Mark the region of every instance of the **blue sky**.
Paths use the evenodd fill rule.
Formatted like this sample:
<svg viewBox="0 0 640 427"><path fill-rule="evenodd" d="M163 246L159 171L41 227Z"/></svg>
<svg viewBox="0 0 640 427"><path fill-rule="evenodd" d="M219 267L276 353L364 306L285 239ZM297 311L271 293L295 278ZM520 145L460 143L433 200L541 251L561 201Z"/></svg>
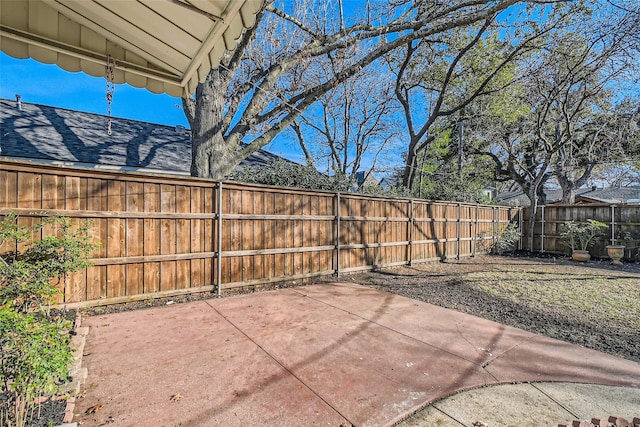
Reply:
<svg viewBox="0 0 640 427"><path fill-rule="evenodd" d="M20 94L23 101L101 114L107 114L106 89L106 79L93 77L81 72L74 73L66 71L55 65L43 64L30 59L16 59L0 52L0 97L7 99L15 99L15 94ZM144 89L138 89L126 84L116 85L112 110L114 116L162 124L187 126L187 120L180 108L181 102L179 98L154 94Z"/></svg>
<svg viewBox="0 0 640 427"><path fill-rule="evenodd" d="M43 64L30 59L16 59L0 52L0 98L14 100L16 94L20 94L23 102L40 104L100 114L107 114L106 89L106 79L89 76L82 72L73 73L66 71L55 65ZM112 106L112 116L174 126L181 125L188 127L188 123L181 107L181 99L162 94L154 94L145 89L135 88L127 84L116 85ZM288 142L283 138L279 138L265 148L275 154L297 161L303 160L300 151L294 143Z"/></svg>

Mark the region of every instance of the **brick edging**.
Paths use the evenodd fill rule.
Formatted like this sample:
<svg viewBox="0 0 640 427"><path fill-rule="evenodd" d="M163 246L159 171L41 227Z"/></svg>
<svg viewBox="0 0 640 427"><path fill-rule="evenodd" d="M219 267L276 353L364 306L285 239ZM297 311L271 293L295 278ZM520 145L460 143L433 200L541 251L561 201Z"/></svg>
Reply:
<svg viewBox="0 0 640 427"><path fill-rule="evenodd" d="M630 422L622 418L623 417L610 416L607 420L594 418L590 422L588 421L575 420L570 424L558 424L558 427L640 427L640 417L634 417L632 421Z"/></svg>
<svg viewBox="0 0 640 427"><path fill-rule="evenodd" d="M75 407L76 397L80 392L81 385L84 384L87 377L87 368L82 366L82 360L86 338L90 328L81 326L82 317L80 311L77 311L73 329L70 347L73 353L73 360L69 369L68 374L72 379L71 383L66 384L62 390L70 395L65 406L65 414L63 420L64 424L72 423Z"/></svg>

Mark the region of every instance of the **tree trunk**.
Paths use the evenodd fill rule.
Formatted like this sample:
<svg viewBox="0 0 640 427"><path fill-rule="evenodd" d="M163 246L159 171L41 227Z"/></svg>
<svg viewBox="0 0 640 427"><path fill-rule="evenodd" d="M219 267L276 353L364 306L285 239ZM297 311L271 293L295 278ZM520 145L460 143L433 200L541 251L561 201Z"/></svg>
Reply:
<svg viewBox="0 0 640 427"><path fill-rule="evenodd" d="M563 174L559 173L560 174L556 174L556 179L561 188L562 192L562 196L561 203L569 205L574 204L575 200L575 183L568 178L568 177Z"/></svg>
<svg viewBox="0 0 640 427"><path fill-rule="evenodd" d="M572 189L566 189L568 190L563 189L562 201L561 202L562 204L571 205L575 203L575 197L576 193L574 188L570 188Z"/></svg>
<svg viewBox="0 0 640 427"><path fill-rule="evenodd" d="M417 161L418 157L415 149L416 143L412 141L409 146L407 154L403 176L403 180L402 185L410 191L412 191L414 186L416 177L417 169Z"/></svg>
<svg viewBox="0 0 640 427"><path fill-rule="evenodd" d="M208 140L201 136L196 136L194 131L192 146L192 154L191 175L197 177L209 178L217 180L221 180L233 173L239 162L236 161L234 154L225 143L224 138L218 133L211 136Z"/></svg>
<svg viewBox="0 0 640 427"><path fill-rule="evenodd" d="M566 172L565 174L561 168L556 175L557 180L562 190L562 204L574 204L575 200L576 190L584 185L590 177L597 162L591 162L587 164L581 176L577 179L572 180L568 178Z"/></svg>
<svg viewBox="0 0 640 427"><path fill-rule="evenodd" d="M235 169L241 161L237 155L237 144L225 140L223 129L224 94L226 90L227 83L218 70L214 69L208 75L206 80L198 85L196 92L195 106L191 123L192 131L192 157L191 172L192 176L221 180L233 173Z"/></svg>

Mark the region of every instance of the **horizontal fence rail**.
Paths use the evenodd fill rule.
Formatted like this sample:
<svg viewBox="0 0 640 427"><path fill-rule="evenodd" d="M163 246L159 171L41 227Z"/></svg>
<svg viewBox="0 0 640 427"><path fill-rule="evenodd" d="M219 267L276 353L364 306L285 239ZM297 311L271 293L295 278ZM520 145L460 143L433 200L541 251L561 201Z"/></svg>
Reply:
<svg viewBox="0 0 640 427"><path fill-rule="evenodd" d="M91 237L101 244L90 257L93 265L64 279L59 302L71 306L96 305L199 292L211 292L240 287L298 280L312 277L451 258L469 257L489 251L503 228L516 218L519 210L515 208L409 199L375 197L353 194L278 188L193 178L63 167L0 159L0 215L17 212L19 225L32 225L51 215L65 216L77 223L89 220Z"/></svg>
<svg viewBox="0 0 640 427"><path fill-rule="evenodd" d="M531 251L564 254L568 254L570 250L560 237L563 226L567 221L585 222L589 219L597 220L606 224L608 228L602 236L596 238L593 246L588 249L592 256L600 258L608 258L606 251L606 245L620 245L625 246L625 255L623 259L640 261L640 205L590 204L586 205L554 205L538 206L534 222L534 234L532 243L527 232L523 232L523 246ZM531 208L524 208L521 215L523 223L522 230L529 230Z"/></svg>

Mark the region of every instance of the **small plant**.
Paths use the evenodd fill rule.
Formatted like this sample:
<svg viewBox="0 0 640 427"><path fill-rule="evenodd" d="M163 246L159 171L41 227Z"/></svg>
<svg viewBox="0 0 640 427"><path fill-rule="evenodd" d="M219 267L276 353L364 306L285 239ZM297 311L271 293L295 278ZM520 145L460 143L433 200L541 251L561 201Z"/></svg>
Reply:
<svg viewBox="0 0 640 427"><path fill-rule="evenodd" d="M590 246L594 243L594 239L602 235L608 226L605 223L588 218L586 223L579 223L572 220L564 223L562 231L560 235L561 239L574 251L578 250L587 251Z"/></svg>
<svg viewBox="0 0 640 427"><path fill-rule="evenodd" d="M519 228L516 223L509 223L499 234L497 239L492 248L492 253L500 255L507 251L515 250L515 244L519 241L521 237L521 233Z"/></svg>
<svg viewBox="0 0 640 427"><path fill-rule="evenodd" d="M7 425L24 426L29 418L33 418L37 411L36 401L38 397L54 394L67 376L68 367L72 357L69 347L70 336L67 332L72 322L61 319L53 319L37 315L36 313L24 313L15 311L11 306L0 306L0 345L2 352L0 359L0 371L1 389L6 399L0 405L1 420Z"/></svg>
<svg viewBox="0 0 640 427"><path fill-rule="evenodd" d="M67 370L72 357L69 345L71 322L52 316L49 307L59 290L56 285L65 274L84 268L90 264L85 260L94 248L87 235L88 225L73 228L69 219L56 217L44 219L42 223L29 227L20 227L16 214L9 214L0 221L0 312L0 424L21 427L36 414L36 398L54 394L67 375ZM47 227L47 236L41 239L35 237L43 227Z"/></svg>
<svg viewBox="0 0 640 427"><path fill-rule="evenodd" d="M620 231L618 234L617 239L620 240L625 241L629 241L633 240L633 234L627 231Z"/></svg>
<svg viewBox="0 0 640 427"><path fill-rule="evenodd" d="M15 214L10 214L0 222L0 250L6 244L12 249L0 257L0 304L9 304L19 311L24 312L47 309L57 291L55 284L67 273L86 268L89 264L86 260L94 245L90 244L87 234L88 224L75 229L71 228L71 221L67 218L55 217L47 218L40 223L31 227L19 227ZM35 232L46 226L53 232L40 240L34 238ZM18 254L18 247L27 248Z"/></svg>

